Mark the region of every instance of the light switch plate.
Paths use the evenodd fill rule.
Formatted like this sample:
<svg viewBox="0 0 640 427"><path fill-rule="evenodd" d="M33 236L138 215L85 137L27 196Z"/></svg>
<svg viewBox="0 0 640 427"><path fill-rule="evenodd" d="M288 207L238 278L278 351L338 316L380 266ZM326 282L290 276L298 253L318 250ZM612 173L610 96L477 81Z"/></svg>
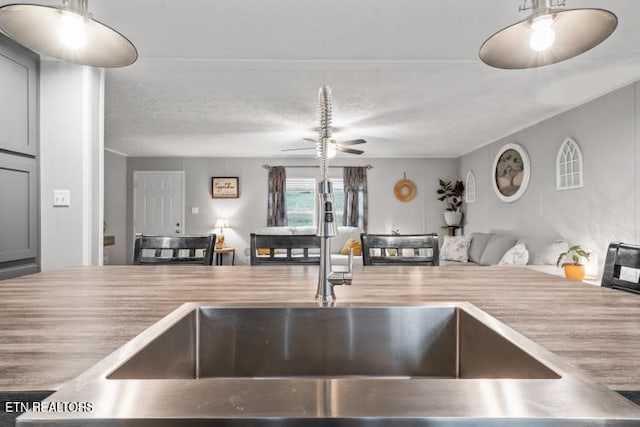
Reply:
<svg viewBox="0 0 640 427"><path fill-rule="evenodd" d="M56 207L69 207L70 205L70 190L54 190L53 202L53 206Z"/></svg>
<svg viewBox="0 0 640 427"><path fill-rule="evenodd" d="M199 208L196 206L195 206L191 208L191 214L196 215L200 214L199 213Z"/></svg>

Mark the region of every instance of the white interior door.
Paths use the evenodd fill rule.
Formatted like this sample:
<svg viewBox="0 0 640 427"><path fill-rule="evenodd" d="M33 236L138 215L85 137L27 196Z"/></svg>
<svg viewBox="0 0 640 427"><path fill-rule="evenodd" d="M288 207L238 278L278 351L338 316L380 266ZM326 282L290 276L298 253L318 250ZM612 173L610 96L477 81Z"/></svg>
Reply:
<svg viewBox="0 0 640 427"><path fill-rule="evenodd" d="M184 229L184 199L183 194L184 172L149 172L134 171L134 234L169 235L182 234Z"/></svg>

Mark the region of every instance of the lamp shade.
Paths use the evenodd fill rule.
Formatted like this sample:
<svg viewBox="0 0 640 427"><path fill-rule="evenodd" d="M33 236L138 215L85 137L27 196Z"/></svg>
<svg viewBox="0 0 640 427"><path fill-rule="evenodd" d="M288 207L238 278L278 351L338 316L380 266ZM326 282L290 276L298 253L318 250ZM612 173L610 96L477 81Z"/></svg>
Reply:
<svg viewBox="0 0 640 427"><path fill-rule="evenodd" d="M486 40L480 49L479 54L482 61L491 66L504 69L517 69L532 68L557 63L584 53L601 43L611 35L617 26L618 21L616 15L609 11L601 9L545 9L534 13L527 18L496 33ZM542 39L542 45L537 51L535 38L536 24L547 20L549 27L544 29L548 35L546 42Z"/></svg>
<svg viewBox="0 0 640 427"><path fill-rule="evenodd" d="M121 67L129 65L137 60L138 54L134 45L125 37L115 30L91 18L89 14L67 8L26 4L11 4L0 7L0 31L27 48L46 55L78 64L99 67Z"/></svg>
<svg viewBox="0 0 640 427"><path fill-rule="evenodd" d="M215 228L229 228L228 221L225 219L218 219L215 224L214 227Z"/></svg>

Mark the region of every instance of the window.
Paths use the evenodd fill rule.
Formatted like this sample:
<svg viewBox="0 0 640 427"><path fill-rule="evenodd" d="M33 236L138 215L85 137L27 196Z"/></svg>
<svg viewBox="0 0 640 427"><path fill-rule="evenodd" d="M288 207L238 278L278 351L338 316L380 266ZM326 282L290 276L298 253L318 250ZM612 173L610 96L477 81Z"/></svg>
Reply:
<svg viewBox="0 0 640 427"><path fill-rule="evenodd" d="M465 203L474 203L476 200L476 178L474 172L471 170L469 170L466 178L465 193Z"/></svg>
<svg viewBox="0 0 640 427"><path fill-rule="evenodd" d="M290 226L296 226L313 225L315 220L315 188L316 186L315 179L298 179L286 178L286 194L285 198L286 202L287 224Z"/></svg>
<svg viewBox="0 0 640 427"><path fill-rule="evenodd" d="M311 226L315 225L316 211L316 196L317 186L315 178L286 178L286 209L288 222L288 226ZM338 225L342 225L344 202L343 179L332 179L334 198L334 208L336 215L336 221Z"/></svg>
<svg viewBox="0 0 640 427"><path fill-rule="evenodd" d="M560 147L557 158L556 165L557 189L562 190L574 189L583 187L583 160L581 151L577 143L572 138L567 138Z"/></svg>

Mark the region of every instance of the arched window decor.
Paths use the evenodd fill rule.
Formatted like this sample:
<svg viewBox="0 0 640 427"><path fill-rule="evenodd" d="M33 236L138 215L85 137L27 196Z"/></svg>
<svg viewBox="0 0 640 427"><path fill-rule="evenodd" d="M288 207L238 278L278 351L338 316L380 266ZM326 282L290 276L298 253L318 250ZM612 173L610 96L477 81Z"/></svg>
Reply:
<svg viewBox="0 0 640 427"><path fill-rule="evenodd" d="M467 174L466 180L465 191L465 203L474 203L476 200L476 178L474 172L470 169Z"/></svg>
<svg viewBox="0 0 640 427"><path fill-rule="evenodd" d="M571 138L567 138L562 144L558 152L556 163L557 190L565 190L574 189L583 187L583 158L581 150L576 141Z"/></svg>

